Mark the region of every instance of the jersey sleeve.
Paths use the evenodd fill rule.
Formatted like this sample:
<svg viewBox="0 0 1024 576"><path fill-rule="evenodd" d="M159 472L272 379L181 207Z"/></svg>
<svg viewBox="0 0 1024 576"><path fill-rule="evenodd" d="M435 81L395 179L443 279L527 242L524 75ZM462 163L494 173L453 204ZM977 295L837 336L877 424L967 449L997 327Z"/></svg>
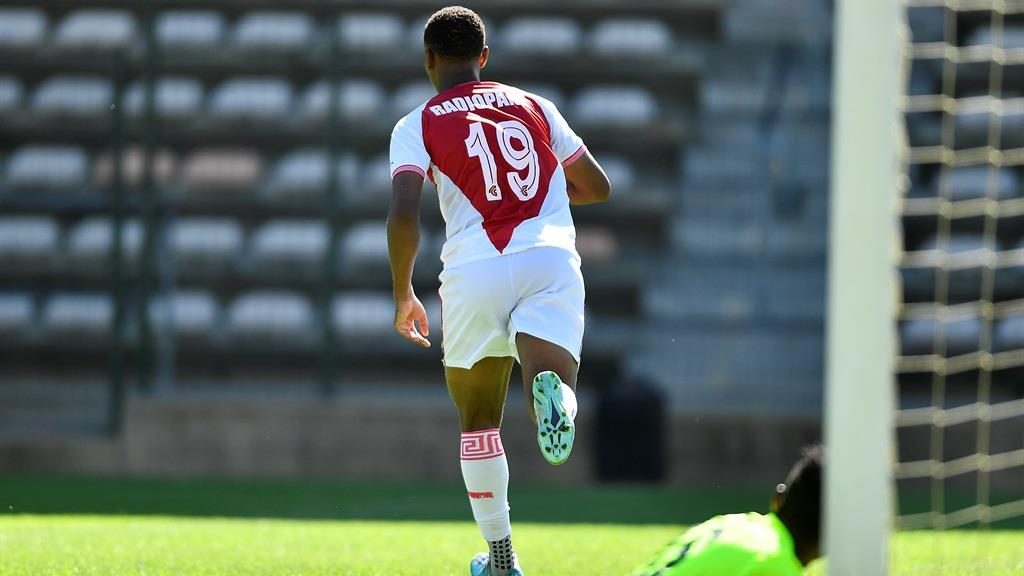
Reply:
<svg viewBox="0 0 1024 576"><path fill-rule="evenodd" d="M553 103L546 99L535 95L531 95L540 106L544 113L550 129L551 137L551 147L562 166L567 166L575 161L587 151L582 139L572 129Z"/></svg>
<svg viewBox="0 0 1024 576"><path fill-rule="evenodd" d="M430 164L430 158L424 144L422 129L422 124L420 120L421 108L417 110L400 120L396 125L391 135L390 148L390 164L391 178L403 171L413 171L424 177Z"/></svg>

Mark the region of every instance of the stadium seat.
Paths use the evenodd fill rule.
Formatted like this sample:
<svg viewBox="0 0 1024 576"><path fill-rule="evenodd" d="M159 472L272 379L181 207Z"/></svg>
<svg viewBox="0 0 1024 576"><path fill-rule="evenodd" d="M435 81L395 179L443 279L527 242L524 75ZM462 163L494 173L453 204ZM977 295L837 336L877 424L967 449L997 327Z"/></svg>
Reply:
<svg viewBox="0 0 1024 576"><path fill-rule="evenodd" d="M593 53L606 57L629 56L650 56L655 57L669 53L672 47L672 32L665 23L652 19L610 19L599 22L590 33L588 45Z"/></svg>
<svg viewBox="0 0 1024 576"><path fill-rule="evenodd" d="M339 117L351 121L373 121L382 111L386 98L385 92L377 83L370 80L350 78L340 82L338 94ZM326 81L318 81L308 88L302 98L301 109L305 120L319 123L324 121L328 118L329 86Z"/></svg>
<svg viewBox="0 0 1024 576"><path fill-rule="evenodd" d="M93 347L105 344L110 335L113 316L113 304L108 295L88 293L60 293L53 296L48 300L42 313L41 328L46 339L52 343L65 343L77 346Z"/></svg>
<svg viewBox="0 0 1024 576"><path fill-rule="evenodd" d="M322 149L309 148L292 151L277 161L272 170L265 187L267 197L274 200L288 200L307 201L322 200L327 184L328 176L326 152ZM343 154L337 160L337 182L342 191L350 190L356 192L360 190L359 171L359 160L352 154Z"/></svg>
<svg viewBox="0 0 1024 576"><path fill-rule="evenodd" d="M78 117L101 116L109 116L113 97L113 89L109 81L103 78L75 76L58 76L46 80L37 87L32 98L32 108L40 113L52 116L74 116Z"/></svg>
<svg viewBox="0 0 1024 576"><path fill-rule="evenodd" d="M1020 179L1016 171L1008 168L990 170L987 165L954 167L944 172L947 178L945 185L950 198L955 201L983 198L988 195L990 172L994 172L995 199L1002 200L1022 196ZM935 192L941 193L943 184L940 177L939 182L940 189Z"/></svg>
<svg viewBox="0 0 1024 576"><path fill-rule="evenodd" d="M175 291L169 295L160 295L151 300L148 313L154 329L170 330L178 341L186 345L200 346L210 344L215 338L220 318L220 308L215 298L208 292L197 290Z"/></svg>
<svg viewBox="0 0 1024 576"><path fill-rule="evenodd" d="M396 15L388 13L363 13L345 15L339 19L337 27L338 40L342 48L349 51L359 51L387 53L404 46L403 38L404 34L404 28L402 20ZM422 28L420 34L422 40Z"/></svg>
<svg viewBox="0 0 1024 576"><path fill-rule="evenodd" d="M998 44L999 47L1009 50L1018 49L1024 49L1024 26L1009 24L1004 27L1001 34L1001 40ZM990 27L984 26L976 29L967 36L965 43L966 46L989 45L996 45L995 38Z"/></svg>
<svg viewBox="0 0 1024 576"><path fill-rule="evenodd" d="M605 125L618 126L645 125L654 122L658 116L658 103L650 93L644 89L632 86L594 86L582 89L573 102L573 111L576 119L589 125Z"/></svg>
<svg viewBox="0 0 1024 576"><path fill-rule="evenodd" d="M65 51L125 48L135 39L136 29L136 21L130 12L119 10L86 8L73 11L61 21L56 30L53 45L57 48Z"/></svg>
<svg viewBox="0 0 1024 576"><path fill-rule="evenodd" d="M220 275L230 271L241 250L243 243L243 232L241 227L236 221L226 218L202 217L194 217L180 219L171 225L169 231L169 246L175 258L176 265L185 275Z"/></svg>
<svg viewBox="0 0 1024 576"><path fill-rule="evenodd" d="M202 85L196 79L181 77L165 77L157 80L154 89L155 102L154 107L155 113L160 117L166 120L186 120L194 118L200 114L204 97ZM145 111L145 86L141 81L131 84L127 89L124 96L124 104L128 114L137 117L142 116Z"/></svg>
<svg viewBox="0 0 1024 576"><path fill-rule="evenodd" d="M956 115L955 130L955 140L954 144L957 149L974 148L986 146L990 144L990 113L986 111L963 113ZM1018 104L1009 104L1004 99L1004 107L1000 117L999 139L992 143L1003 150L1024 147L1024 105Z"/></svg>
<svg viewBox="0 0 1024 576"><path fill-rule="evenodd" d="M10 112L18 109L21 104L24 90L21 81L14 76L0 76L0 113Z"/></svg>
<svg viewBox="0 0 1024 576"><path fill-rule="evenodd" d="M332 303L332 322L338 333L350 338L360 338L386 336L392 335L394 315L394 304L390 295L385 292L356 292L352 293L344 293L335 297ZM439 318L431 318L430 320L439 322Z"/></svg>
<svg viewBox="0 0 1024 576"><path fill-rule="evenodd" d="M57 261L60 233L56 222L46 216L0 216L0 274L23 273L46 269Z"/></svg>
<svg viewBox="0 0 1024 576"><path fill-rule="evenodd" d="M287 277L315 275L321 271L328 242L328 230L323 220L274 220L263 225L252 233L249 249L250 263L254 269L264 273L272 271L275 276Z"/></svg>
<svg viewBox="0 0 1024 576"><path fill-rule="evenodd" d="M122 181L124 185L132 189L139 189L143 185L146 153L144 148L139 146L132 146L123 150L122 155ZM166 149L157 149L152 159L152 176L154 185L165 186L175 178L177 170L177 160L173 153ZM108 188L113 184L114 156L111 151L105 151L96 158L93 169L93 181L99 188Z"/></svg>
<svg viewBox="0 0 1024 576"><path fill-rule="evenodd" d="M365 190L357 193L367 195L368 197L385 199L390 198L391 186L392 182L388 155L386 153L375 156L367 161L363 168L360 180L362 186Z"/></svg>
<svg viewBox="0 0 1024 576"><path fill-rule="evenodd" d="M548 100L554 104L557 109L564 112L564 107L566 98L563 90L553 84L543 83L525 82L516 84L517 87L525 91L536 95Z"/></svg>
<svg viewBox="0 0 1024 576"><path fill-rule="evenodd" d="M242 49L262 51L285 52L295 52L305 49L311 42L314 30L312 20L309 15L298 12L274 11L258 11L244 15L237 23L234 32L234 45Z"/></svg>
<svg viewBox="0 0 1024 576"><path fill-rule="evenodd" d="M33 323L35 312L34 302L32 296L26 293L0 293L0 342L11 342L24 340L33 328Z"/></svg>
<svg viewBox="0 0 1024 576"><path fill-rule="evenodd" d="M15 150L8 160L5 180L8 188L37 190L46 189L65 189L82 185L87 182L88 162L85 152L81 148L70 146L29 145Z"/></svg>
<svg viewBox="0 0 1024 576"><path fill-rule="evenodd" d="M0 49L15 50L29 50L38 48L43 44L48 26L47 18L41 10L34 8L21 8L7 7L0 9Z"/></svg>
<svg viewBox="0 0 1024 576"><path fill-rule="evenodd" d="M201 194L207 192L241 193L250 191L257 185L262 175L262 164L260 156L253 151L245 150L219 149L201 149L191 153L183 162L182 179L186 191L193 194Z"/></svg>
<svg viewBox="0 0 1024 576"><path fill-rule="evenodd" d="M98 274L107 272L110 260L113 237L113 228L110 218L103 216L93 216L85 219L73 226L67 233L67 254L70 268L80 273L91 273ZM138 259L143 245L143 228L139 220L134 218L125 220L122 230L122 253L126 264L132 266Z"/></svg>
<svg viewBox="0 0 1024 576"><path fill-rule="evenodd" d="M980 319L976 317L958 317L948 319L941 323L943 330L942 338L944 342L946 358L978 351L979 343L981 324ZM900 332L901 354L905 356L920 355L936 353L935 343L936 331L940 324L935 318L915 318L901 323Z"/></svg>
<svg viewBox="0 0 1024 576"><path fill-rule="evenodd" d="M244 347L264 347L272 350L304 348L311 346L316 342L318 335L313 307L305 297L297 293L285 291L254 291L239 296L228 306L226 322L226 334L229 340L236 345Z"/></svg>
<svg viewBox="0 0 1024 576"><path fill-rule="evenodd" d="M171 10L158 15L155 24L155 33L157 41L164 50L174 51L179 50L207 50L214 49L220 45L225 35L225 26L224 19L221 14L208 10Z"/></svg>
<svg viewBox="0 0 1024 576"><path fill-rule="evenodd" d="M582 35L579 24L571 18L534 16L536 17L519 17L507 21L496 36L499 41L495 43L504 51L514 54L529 54L566 56L573 54L579 49Z"/></svg>
<svg viewBox="0 0 1024 576"><path fill-rule="evenodd" d="M427 81L415 81L402 86L397 90L392 98L392 109L393 119L398 119L408 114L415 109L437 95L437 93L433 86Z"/></svg>
<svg viewBox="0 0 1024 576"><path fill-rule="evenodd" d="M589 227L577 227L576 246L581 258L589 264L613 262L618 256L619 246L615 234L607 228Z"/></svg>
<svg viewBox="0 0 1024 576"><path fill-rule="evenodd" d="M368 269L378 269L387 266L388 256L386 225L382 222L362 222L350 227L342 239L342 260L346 270L357 271Z"/></svg>
<svg viewBox="0 0 1024 576"><path fill-rule="evenodd" d="M999 352L1013 350L1020 350L1024 349L1024 313L1019 312L1009 315L996 322L993 329L993 350Z"/></svg>
<svg viewBox="0 0 1024 576"><path fill-rule="evenodd" d="M210 97L209 112L212 117L227 120L264 121L283 120L288 114L292 106L293 93L291 85L285 80L274 78L236 78L225 82L215 89Z"/></svg>
<svg viewBox="0 0 1024 576"><path fill-rule="evenodd" d="M636 187L636 172L632 163L624 156L612 153L596 152L594 155L610 180L615 194L628 193Z"/></svg>

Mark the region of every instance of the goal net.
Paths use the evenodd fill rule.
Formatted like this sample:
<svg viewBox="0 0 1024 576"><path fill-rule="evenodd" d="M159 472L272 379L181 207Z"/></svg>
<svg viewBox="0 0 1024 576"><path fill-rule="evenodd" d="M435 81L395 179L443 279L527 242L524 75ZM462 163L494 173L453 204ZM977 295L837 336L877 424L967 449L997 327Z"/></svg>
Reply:
<svg viewBox="0 0 1024 576"><path fill-rule="evenodd" d="M896 528L903 530L1022 526L1024 518L1024 192L1024 0L905 0L907 81L902 102L908 145L904 151L906 174L898 203L902 222L902 303L897 309L901 353L896 363ZM957 552L936 550L936 567Z"/></svg>

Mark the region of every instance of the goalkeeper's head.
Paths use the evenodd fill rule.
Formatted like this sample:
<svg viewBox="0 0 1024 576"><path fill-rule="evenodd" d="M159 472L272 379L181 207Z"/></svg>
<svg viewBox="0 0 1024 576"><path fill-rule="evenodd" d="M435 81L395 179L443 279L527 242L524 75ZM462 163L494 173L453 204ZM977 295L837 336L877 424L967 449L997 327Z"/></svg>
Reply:
<svg viewBox="0 0 1024 576"><path fill-rule="evenodd" d="M784 483L777 486L772 502L772 510L787 528L793 538L797 556L805 565L820 556L822 475L824 452L822 446L816 445L803 448L801 458L791 469Z"/></svg>

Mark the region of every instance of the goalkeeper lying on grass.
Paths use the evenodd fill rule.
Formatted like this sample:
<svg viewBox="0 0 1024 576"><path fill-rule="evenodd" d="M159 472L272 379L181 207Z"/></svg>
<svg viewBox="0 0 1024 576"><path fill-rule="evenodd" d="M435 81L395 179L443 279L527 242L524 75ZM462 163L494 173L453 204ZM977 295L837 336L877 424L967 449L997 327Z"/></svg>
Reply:
<svg viewBox="0 0 1024 576"><path fill-rule="evenodd" d="M802 457L791 469L785 483L777 486L771 504L771 513L764 515L753 513L718 516L688 530L645 565L633 572L630 576L799 576L806 565L820 556L821 476L823 453L821 446L804 448Z"/></svg>

